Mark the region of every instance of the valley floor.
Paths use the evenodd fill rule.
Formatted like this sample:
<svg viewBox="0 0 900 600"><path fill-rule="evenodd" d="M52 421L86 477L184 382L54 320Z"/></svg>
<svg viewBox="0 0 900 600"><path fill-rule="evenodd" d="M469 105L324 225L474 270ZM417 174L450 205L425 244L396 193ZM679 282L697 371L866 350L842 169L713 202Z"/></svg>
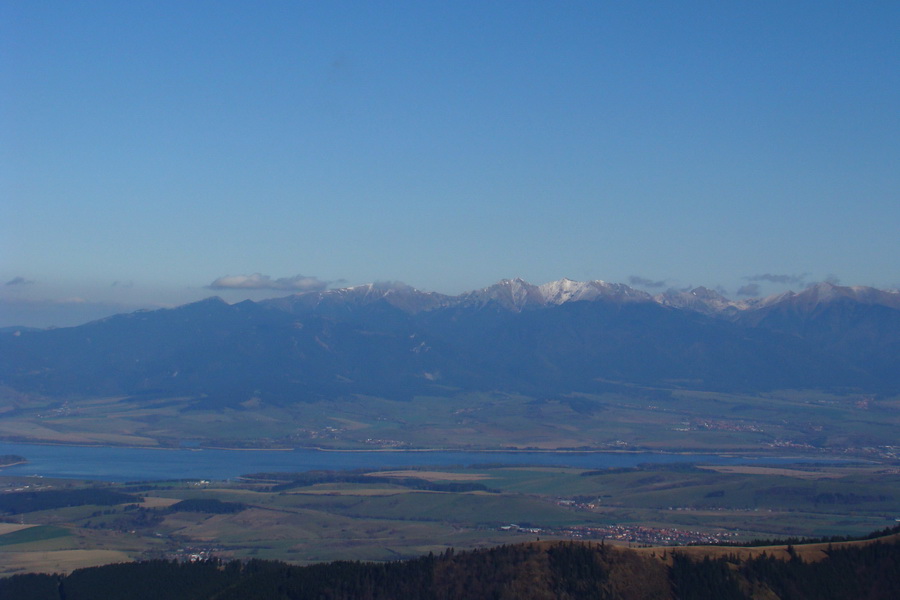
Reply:
<svg viewBox="0 0 900 600"><path fill-rule="evenodd" d="M469 467L255 474L230 482L197 480L119 484L26 477L0 477L0 575L34 571L67 572L79 567L129 560L160 558L181 560L265 558L305 564L342 559L386 561L444 552L449 548L477 548L547 539L587 540L635 547L744 542L754 539L854 536L894 526L900 516L900 476L893 466L865 464L808 464L742 467L682 464L596 470L560 467L492 465Z"/></svg>

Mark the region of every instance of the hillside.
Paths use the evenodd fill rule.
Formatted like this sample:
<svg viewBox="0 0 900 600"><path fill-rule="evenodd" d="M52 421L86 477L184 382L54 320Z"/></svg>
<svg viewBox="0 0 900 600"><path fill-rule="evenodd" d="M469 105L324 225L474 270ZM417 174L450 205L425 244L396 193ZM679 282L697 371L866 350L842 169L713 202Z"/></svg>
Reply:
<svg viewBox="0 0 900 600"><path fill-rule="evenodd" d="M894 537L860 545L836 544L827 549L825 558L808 563L791 547L786 560L765 553L748 559L733 554L720 558L694 558L675 549L655 549L652 554L596 543L554 542L530 543L457 553L450 551L404 562L378 563L339 562L302 567L264 561L179 563L159 561L113 565L80 570L66 576L20 575L0 580L0 597L27 600L150 599L307 599L318 598L347 599L372 598L437 599L636 599L744 599L787 598L825 600L891 599L900 587L900 545Z"/></svg>

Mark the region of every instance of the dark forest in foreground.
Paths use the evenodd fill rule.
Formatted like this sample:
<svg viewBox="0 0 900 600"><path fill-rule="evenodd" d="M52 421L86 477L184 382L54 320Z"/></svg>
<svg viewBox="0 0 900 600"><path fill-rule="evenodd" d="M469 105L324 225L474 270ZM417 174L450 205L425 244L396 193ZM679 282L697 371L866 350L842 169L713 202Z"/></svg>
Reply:
<svg viewBox="0 0 900 600"><path fill-rule="evenodd" d="M670 548L650 554L596 543L562 542L530 543L457 553L450 550L440 555L393 563L336 562L302 567L271 561L182 563L163 561L121 564L78 570L67 576L20 575L0 580L0 598L28 600L149 599L158 600L245 599L429 599L478 598L541 599L743 599L760 598L803 599L893 599L900 589L900 544L895 537L866 545L830 545L823 560L807 562L790 546L788 561L764 553L741 559L736 553L698 559Z"/></svg>

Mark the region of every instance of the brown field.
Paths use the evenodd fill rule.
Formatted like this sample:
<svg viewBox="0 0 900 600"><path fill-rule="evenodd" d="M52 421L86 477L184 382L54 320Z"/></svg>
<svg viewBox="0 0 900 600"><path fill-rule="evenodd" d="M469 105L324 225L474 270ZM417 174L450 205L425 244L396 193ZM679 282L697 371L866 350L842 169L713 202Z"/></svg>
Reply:
<svg viewBox="0 0 900 600"><path fill-rule="evenodd" d="M82 445L107 444L131 446L158 446L158 440L152 438L135 435L95 432L80 430L76 432L67 432L54 429L58 424L54 421L48 421L42 426L26 420L11 419L0 423L0 436L10 439L24 439L37 442Z"/></svg>
<svg viewBox="0 0 900 600"><path fill-rule="evenodd" d="M65 434L46 427L22 420L9 420L0 423L0 436L10 439L25 439L43 441L53 443L64 443L83 444L90 443L90 438L83 435L73 434Z"/></svg>
<svg viewBox="0 0 900 600"><path fill-rule="evenodd" d="M336 417L328 417L332 420L340 423L345 426L345 428L352 431L357 430L368 428L371 426L367 423L366 423L349 419Z"/></svg>
<svg viewBox="0 0 900 600"><path fill-rule="evenodd" d="M375 477L416 478L431 481L477 481L487 479L491 479L489 475L478 473L458 473L434 471L402 470L396 471L380 471L366 474Z"/></svg>
<svg viewBox="0 0 900 600"><path fill-rule="evenodd" d="M124 552L113 550L86 550L77 549L71 550L24 552L4 552L0 575L12 575L18 573L69 573L76 569L113 563L130 562L134 559Z"/></svg>
<svg viewBox="0 0 900 600"><path fill-rule="evenodd" d="M94 433L84 434L89 438L91 443L98 444L103 444L150 447L159 445L158 441L152 438L141 436L124 434L102 433Z"/></svg>
<svg viewBox="0 0 900 600"><path fill-rule="evenodd" d="M148 496L143 499L142 507L147 509L156 508L161 508L168 507L180 501L176 498L168 498Z"/></svg>
<svg viewBox="0 0 900 600"><path fill-rule="evenodd" d="M307 489L299 491L285 492L290 495L317 495L340 496L388 496L413 493L416 490L400 489L395 488L385 489L370 488L352 489Z"/></svg>
<svg viewBox="0 0 900 600"><path fill-rule="evenodd" d="M806 479L830 479L843 477L844 474L832 472L822 472L783 468L746 466L700 466L699 468L715 471L720 473L762 475L776 475Z"/></svg>
<svg viewBox="0 0 900 600"><path fill-rule="evenodd" d="M9 533L36 526L31 524L3 523L0 523L0 536Z"/></svg>

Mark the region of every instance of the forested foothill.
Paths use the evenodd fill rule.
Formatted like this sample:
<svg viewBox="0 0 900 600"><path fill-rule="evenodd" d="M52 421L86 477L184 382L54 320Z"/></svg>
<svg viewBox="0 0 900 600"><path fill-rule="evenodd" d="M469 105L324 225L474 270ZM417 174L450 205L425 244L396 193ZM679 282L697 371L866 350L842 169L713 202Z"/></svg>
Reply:
<svg viewBox="0 0 900 600"><path fill-rule="evenodd" d="M18 575L0 580L0 597L21 600L209 600L397 599L411 600L490 599L600 599L745 600L771 598L806 600L893 600L900 589L900 545L896 536L861 545L830 546L821 560L805 561L793 546L787 547L789 558L783 559L763 552L751 558L738 558L735 554L697 559L670 548L651 555L600 543L570 542L534 542L463 552L448 551L405 561L374 563L342 561L303 567L273 561L223 562L215 560L193 562L155 561L111 565L77 570L68 575Z"/></svg>

